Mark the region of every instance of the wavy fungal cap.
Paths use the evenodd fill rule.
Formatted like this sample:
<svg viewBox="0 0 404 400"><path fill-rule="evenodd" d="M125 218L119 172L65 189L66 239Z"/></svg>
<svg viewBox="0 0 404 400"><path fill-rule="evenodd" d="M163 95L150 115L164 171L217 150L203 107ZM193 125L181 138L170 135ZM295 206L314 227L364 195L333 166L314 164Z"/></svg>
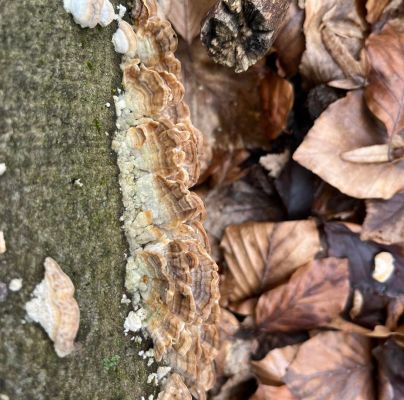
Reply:
<svg viewBox="0 0 404 400"><path fill-rule="evenodd" d="M83 28L94 28L98 24L104 27L110 24L115 18L115 14L113 6L109 0L64 0L64 7L66 11L72 14L75 22Z"/></svg>
<svg viewBox="0 0 404 400"><path fill-rule="evenodd" d="M65 357L73 351L74 347L74 342L79 326L80 314L78 305L73 296L75 291L73 283L68 276L64 273L59 265L52 258L47 257L44 264L45 268L45 277L35 288L33 294L34 298L26 303L25 307L29 317L43 327L54 344L55 351L59 357Z"/></svg>
<svg viewBox="0 0 404 400"><path fill-rule="evenodd" d="M202 135L191 123L188 106L183 102L184 88L180 80L180 64L173 54L177 45L176 36L170 24L158 17L155 1L136 1L132 14L135 18L134 26L121 21L113 39L115 49L123 55L122 65L124 92L114 98L118 115L117 130L112 145L117 154L124 207L124 227L132 255L128 258L125 286L135 298L142 298L142 319L133 313L127 321L127 328L138 330L142 323L154 341L154 352L156 359L169 365L171 369L160 397L165 400L197 398L203 400L214 382L213 360L217 352L218 336L216 326L219 316L219 280L218 269L211 257L206 233L202 225L206 215L202 200L189 189L199 178L198 156L202 148Z"/></svg>

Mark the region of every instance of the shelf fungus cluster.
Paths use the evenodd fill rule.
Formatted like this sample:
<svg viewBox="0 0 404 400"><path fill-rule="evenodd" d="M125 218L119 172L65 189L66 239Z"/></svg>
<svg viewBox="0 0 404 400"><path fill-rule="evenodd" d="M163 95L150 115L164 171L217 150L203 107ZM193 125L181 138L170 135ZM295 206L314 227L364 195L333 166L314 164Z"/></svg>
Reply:
<svg viewBox="0 0 404 400"><path fill-rule="evenodd" d="M218 337L216 326L219 314L219 295L217 266L209 255L209 246L206 233L202 225L205 215L204 206L200 198L188 189L197 182L199 172L198 155L202 146L202 135L191 123L187 105L183 101L184 88L180 80L180 64L174 55L177 44L176 36L170 24L158 16L155 0L137 1L132 14L134 22L133 26L121 20L113 39L115 50L123 54L122 65L124 91L115 98L117 113L117 131L113 141L113 147L117 154L124 207L124 226L131 253L127 264L126 287L135 299L141 297L142 322L153 340L155 357L168 363L172 372L167 379L160 399L205 399L205 393L212 387L214 378L213 361L217 351Z"/></svg>
<svg viewBox="0 0 404 400"><path fill-rule="evenodd" d="M34 298L26 303L25 307L28 315L32 320L41 324L54 344L55 351L59 357L65 357L73 351L74 347L74 341L79 327L80 313L78 305L73 296L75 289L73 284L69 277L64 273L59 265L52 258L47 257L44 264L45 268L45 277L35 288L33 294Z"/></svg>

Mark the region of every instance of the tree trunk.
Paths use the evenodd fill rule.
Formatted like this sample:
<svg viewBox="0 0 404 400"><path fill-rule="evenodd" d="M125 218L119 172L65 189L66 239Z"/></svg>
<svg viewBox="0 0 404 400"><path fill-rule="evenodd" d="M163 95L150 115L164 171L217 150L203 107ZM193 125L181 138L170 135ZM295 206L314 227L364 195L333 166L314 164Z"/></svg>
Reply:
<svg viewBox="0 0 404 400"><path fill-rule="evenodd" d="M81 29L64 10L62 0L0 0L1 45L0 50L1 67L0 84L2 97L1 110L0 162L6 162L7 170L0 178L0 229L4 231L7 250L0 258L0 281L6 284L13 278L23 278L23 288L17 292L8 291L0 303L0 394L13 399L139 399L143 394L146 398L156 390L146 383L148 374L154 369L138 356L139 350L149 347L150 343L136 344L123 334L123 324L128 307L120 303L124 286L126 244L119 222L122 208L115 154L110 149L115 120L114 110L105 106L107 102L113 104L112 95L121 82L120 58L113 50L111 39L116 23L106 28ZM42 280L44 273L43 261L47 255L54 258L74 283L81 314L77 350L65 358L57 357L50 339L38 324L26 323L24 306L37 283Z"/></svg>

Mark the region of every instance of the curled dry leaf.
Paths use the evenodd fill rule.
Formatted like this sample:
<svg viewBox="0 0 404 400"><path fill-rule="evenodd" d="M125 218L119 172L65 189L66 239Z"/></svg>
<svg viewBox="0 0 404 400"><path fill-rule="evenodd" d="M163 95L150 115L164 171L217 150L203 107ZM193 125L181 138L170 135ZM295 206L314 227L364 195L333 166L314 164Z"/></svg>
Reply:
<svg viewBox="0 0 404 400"><path fill-rule="evenodd" d="M403 366L402 362L404 358L404 347L398 344L394 339L390 338L388 341L376 348L373 352L378 361L379 366L379 370L384 379L382 379L381 392L380 394L386 397L379 397L385 400L398 400L404 398L404 371L402 367Z"/></svg>
<svg viewBox="0 0 404 400"><path fill-rule="evenodd" d="M256 322L260 330L268 332L280 331L284 332L311 329L322 325L333 320L343 310L349 296L349 281L348 260L329 257L325 259L315 260L300 268L294 273L287 284L282 285L263 294L259 299L256 309Z"/></svg>
<svg viewBox="0 0 404 400"><path fill-rule="evenodd" d="M272 386L264 385L260 384L257 390L251 398L250 396L250 400L281 400L279 399L286 400L297 400L289 390L286 385L280 386Z"/></svg>
<svg viewBox="0 0 404 400"><path fill-rule="evenodd" d="M339 330L348 333L355 333L363 335L368 337L379 338L388 338L391 336L404 336L404 332L393 332L387 327L383 325L377 325L371 330L355 324L340 317L338 317L326 325L327 328L331 328Z"/></svg>
<svg viewBox="0 0 404 400"><path fill-rule="evenodd" d="M285 347L273 349L261 360L257 361L251 361L252 370L262 384L267 385L280 385L284 383L283 379L286 373L286 371L289 365L295 357L300 345L291 345Z"/></svg>
<svg viewBox="0 0 404 400"><path fill-rule="evenodd" d="M388 300L396 297L401 294L404 286L404 265L402 256L397 250L393 253L394 263L394 271L385 282L381 282L374 279L372 275L374 271L375 259L377 255L385 250L384 247L373 242L365 242L361 241L359 236L360 230L360 226L351 224L349 228L345 224L339 223L326 223L324 228L328 247L328 255L334 257L345 257L349 260L351 284L354 289L360 289L365 297L369 294L370 298L374 297L377 293ZM352 231L358 228L358 232ZM392 252L396 249L390 248Z"/></svg>
<svg viewBox="0 0 404 400"><path fill-rule="evenodd" d="M190 46L183 41L179 41L179 48L175 55L181 60L183 78L185 89L185 100L189 106L193 123L204 135L204 141L206 145L204 151L221 150L263 148L268 148L268 140L263 133L262 118L264 118L260 95L261 65L254 66L248 71L240 75L214 63L210 58L200 42L196 41ZM202 157L206 157L203 153Z"/></svg>
<svg viewBox="0 0 404 400"><path fill-rule="evenodd" d="M174 27L177 33L180 35L190 44L197 35L198 37L201 27L201 22L210 8L212 7L216 0L157 0L160 6L162 11Z"/></svg>
<svg viewBox="0 0 404 400"><path fill-rule="evenodd" d="M312 400L373 400L372 368L369 339L361 335L330 331L319 333L301 345L295 358L288 368L285 378L286 383L291 392L299 399Z"/></svg>
<svg viewBox="0 0 404 400"><path fill-rule="evenodd" d="M228 292L228 299L232 302L243 300L258 294L269 287L273 286L286 279L300 266L312 260L320 248L320 240L315 221L288 221L280 223L273 223L269 222L261 223L248 222L240 225L232 225L227 227L221 244L224 250L224 254L229 270L224 284Z"/></svg>
<svg viewBox="0 0 404 400"><path fill-rule="evenodd" d="M369 37L366 44L366 48L370 66L369 83L364 92L366 101L369 108L386 126L388 135L392 137L393 147L395 140L394 135L401 135L401 140L397 139L403 147L404 133L404 58L403 54L404 48L404 27L403 20L393 20L388 23L380 33L372 33Z"/></svg>
<svg viewBox="0 0 404 400"><path fill-rule="evenodd" d="M392 0L368 0L366 3L366 8L367 12L366 19L370 24L372 24L377 21L383 12L386 7L391 1Z"/></svg>
<svg viewBox="0 0 404 400"><path fill-rule="evenodd" d="M367 214L362 228L361 237L362 240L373 240L380 243L388 245L393 244L404 244L404 192L395 194L391 199L385 200L366 200L366 208Z"/></svg>
<svg viewBox="0 0 404 400"><path fill-rule="evenodd" d="M275 186L287 212L288 219L305 219L311 210L316 182L317 178L314 174L303 167L292 159L289 160L275 181Z"/></svg>
<svg viewBox="0 0 404 400"><path fill-rule="evenodd" d="M248 221L278 220L282 218L283 213L274 196L271 192L272 188L265 185L270 185L266 173L260 169L249 172L246 177L229 185L216 187L208 193L204 200L208 216L205 226L208 233L212 249L213 257L218 261L221 256L221 252L219 248L219 243L223 236L224 231L227 226L233 224L238 224Z"/></svg>
<svg viewBox="0 0 404 400"><path fill-rule="evenodd" d="M282 78L274 72L268 71L261 83L260 89L262 101L264 132L267 137L272 140L278 137L281 132L285 129L288 115L293 105L294 96L293 91L293 87L286 79Z"/></svg>
<svg viewBox="0 0 404 400"><path fill-rule="evenodd" d="M278 57L278 65L281 75L290 77L295 75L298 71L298 67L300 62L301 57L305 48L305 43L303 31L304 14L304 10L299 7L296 0L293 0L290 5L273 46L276 50Z"/></svg>
<svg viewBox="0 0 404 400"><path fill-rule="evenodd" d="M305 0L305 14L304 30L306 41L306 49L302 57L300 71L309 84L333 83L333 86L351 89L363 84L363 77L364 73L360 58L366 24L359 12L354 1L348 0L339 1L333 0Z"/></svg>
<svg viewBox="0 0 404 400"><path fill-rule="evenodd" d="M355 149L385 143L387 138L384 132L375 125L366 109L363 100L362 91L353 91L334 103L319 117L301 145L292 157L298 162L344 193L357 198L378 198L389 199L398 192L404 190L404 160L384 163L354 163L342 160L342 154Z"/></svg>

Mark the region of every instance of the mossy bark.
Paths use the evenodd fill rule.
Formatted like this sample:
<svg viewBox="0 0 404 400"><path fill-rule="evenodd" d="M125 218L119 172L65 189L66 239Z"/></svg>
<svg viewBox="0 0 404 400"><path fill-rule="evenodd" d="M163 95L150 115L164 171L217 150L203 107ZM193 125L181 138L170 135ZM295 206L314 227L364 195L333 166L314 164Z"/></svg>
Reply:
<svg viewBox="0 0 404 400"><path fill-rule="evenodd" d="M111 38L116 22L105 28L81 29L64 10L62 0L0 0L0 23L1 35L0 58L1 119L0 130L0 162L6 162L7 171L0 179L0 229L4 231L8 251L0 257L0 281L8 284L12 278L23 278L23 286L19 292L9 292L0 304L0 395L7 395L11 399L140 399L142 395L147 397L156 390L146 382L148 374L152 371L138 355L139 349L148 347L149 343L137 345L123 334L123 323L128 310L120 301L124 286L126 242L119 221L122 210L115 154L110 150L115 118L113 109L105 106L107 102L113 104L112 95L120 84L119 56L112 49ZM42 280L44 272L43 263L46 256L53 257L74 282L81 315L77 350L65 359L58 358L48 337L38 324L26 323L24 306L36 284Z"/></svg>

